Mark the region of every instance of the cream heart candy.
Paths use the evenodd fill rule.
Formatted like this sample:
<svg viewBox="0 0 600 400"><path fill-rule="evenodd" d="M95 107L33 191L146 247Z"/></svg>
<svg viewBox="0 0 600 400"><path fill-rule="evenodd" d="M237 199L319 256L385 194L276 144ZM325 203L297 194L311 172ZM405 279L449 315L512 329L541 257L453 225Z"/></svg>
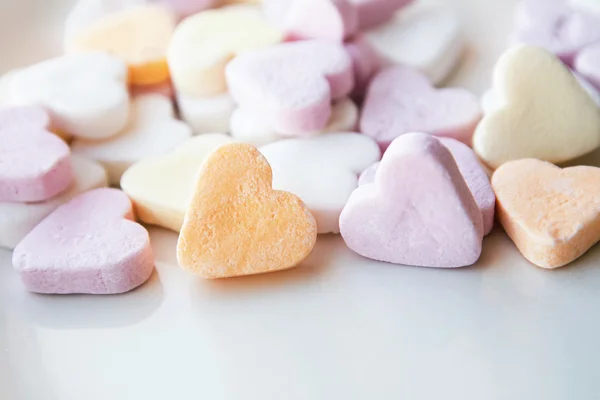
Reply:
<svg viewBox="0 0 600 400"><path fill-rule="evenodd" d="M354 84L352 60L341 44L325 40L308 40L280 44L264 49L246 52L238 56L227 65L226 72L230 92L238 105L261 115L262 118L267 118L276 131L289 135L297 135L322 129L326 126L331 114L331 102L343 98L349 94Z"/></svg>
<svg viewBox="0 0 600 400"><path fill-rule="evenodd" d="M236 106L230 94L226 92L215 96L196 96L183 94L179 92L177 94L177 102L180 115L183 120L190 125L194 134L201 134L215 132L228 132L231 118Z"/></svg>
<svg viewBox="0 0 600 400"><path fill-rule="evenodd" d="M82 193L95 188L103 187L107 185L107 180L106 173L103 167L96 163L77 156L72 156L71 159L73 174L73 180L70 185L65 191L50 199L42 202L26 203L0 202L0 247L12 249L38 224L47 216L59 206Z"/></svg>
<svg viewBox="0 0 600 400"><path fill-rule="evenodd" d="M105 53L92 52L63 56L42 62L18 71L10 80L10 103L16 105L42 105L50 114L53 128L82 138L99 139L110 137L119 132L127 122L129 110L129 97L126 84L127 74L127 66L121 60Z"/></svg>
<svg viewBox="0 0 600 400"><path fill-rule="evenodd" d="M129 166L142 159L159 155L169 152L191 136L191 131L187 124L175 119L172 103L168 98L160 95L143 95L133 99L131 107L131 117L128 125L119 135L102 141L76 140L71 144L73 153L92 159L101 163L107 170L110 184L119 184L122 175Z"/></svg>
<svg viewBox="0 0 600 400"><path fill-rule="evenodd" d="M250 110L246 110L242 108L238 108L231 117L230 126L230 132L233 138L239 141L252 144L259 146L274 142L287 137L279 133L270 125L269 121L257 115ZM348 99L343 99L333 105L331 117L326 127L319 131L303 133L303 136L314 136L322 133L352 131L356 129L358 118L358 108L352 100Z"/></svg>
<svg viewBox="0 0 600 400"><path fill-rule="evenodd" d="M297 195L307 205L317 222L318 233L339 233L339 216L352 192L358 185L358 175L369 166L380 158L381 153L376 143L365 135L354 133L330 133L310 138L284 140L261 147L261 151L271 166L273 173L273 188L288 191Z"/></svg>
<svg viewBox="0 0 600 400"><path fill-rule="evenodd" d="M422 72L435 84L442 82L452 71L458 63L464 48L464 40L461 33L460 20L454 12L444 9L431 9L408 13L401 13L391 20L366 32L365 36L368 41L377 51L382 60L388 64L398 64L407 65L418 69Z"/></svg>
<svg viewBox="0 0 600 400"><path fill-rule="evenodd" d="M281 32L268 24L264 19L259 8L247 5L225 7L218 9L201 12L184 20L175 31L168 50L168 61L174 85L179 93L191 96L212 96L224 93L227 89L224 70L227 63L240 52L270 45L281 41L283 37Z"/></svg>
<svg viewBox="0 0 600 400"><path fill-rule="evenodd" d="M478 126L473 139L473 146L478 156L492 168L496 168L506 162L522 158L535 158L556 163L564 162L585 154L600 146L600 110L571 73L554 55L543 49L527 45L521 45L507 51L499 60L494 70L494 87L500 105L493 111L486 114Z"/></svg>
<svg viewBox="0 0 600 400"><path fill-rule="evenodd" d="M141 4L113 14L109 14L91 24L72 37L67 44L67 52L107 51L125 61L129 67L131 83L139 85L150 85L162 82L170 78L166 58L166 52L173 32L175 28L175 15L167 7L157 4Z"/></svg>
<svg viewBox="0 0 600 400"><path fill-rule="evenodd" d="M232 141L229 136L221 134L204 134L185 141L171 153L162 156L149 158L133 164L123 175L121 182L121 187L128 195L132 199L137 216L143 222L163 227L178 232L183 222L187 206L193 190L195 180L199 170L205 159L219 147Z"/></svg>

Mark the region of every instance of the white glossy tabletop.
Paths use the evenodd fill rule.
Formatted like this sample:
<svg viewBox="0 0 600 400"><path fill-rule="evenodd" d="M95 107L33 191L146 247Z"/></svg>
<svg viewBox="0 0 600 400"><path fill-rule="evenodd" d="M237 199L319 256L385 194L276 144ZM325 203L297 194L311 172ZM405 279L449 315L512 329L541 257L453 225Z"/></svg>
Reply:
<svg viewBox="0 0 600 400"><path fill-rule="evenodd" d="M220 281L203 281L178 269L175 258L176 234L158 229L150 229L157 269L150 281L139 289L121 296L45 296L26 293L12 270L9 251L0 251L0 400L127 400L178 399L237 400L387 400L408 399L515 400L598 399L600 387L600 245L569 267L555 271L543 271L526 262L499 228L485 239L483 255L475 267L456 270L438 270L387 265L366 260L347 250L339 236L321 237L312 256L297 269L274 274ZM43 58L59 51L61 21L71 0L1 0L0 5L1 71ZM512 17L513 0L437 0L455 7L462 15L470 47L464 62L453 81L481 94L488 84L492 65L506 43ZM600 166L600 151L586 160Z"/></svg>

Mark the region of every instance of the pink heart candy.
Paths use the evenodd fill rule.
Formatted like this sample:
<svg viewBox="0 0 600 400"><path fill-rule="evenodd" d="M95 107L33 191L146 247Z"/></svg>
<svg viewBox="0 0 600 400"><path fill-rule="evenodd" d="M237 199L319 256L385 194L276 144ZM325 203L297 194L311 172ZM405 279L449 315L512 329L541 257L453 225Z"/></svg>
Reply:
<svg viewBox="0 0 600 400"><path fill-rule="evenodd" d="M230 93L239 106L248 110L252 110L270 123L277 132L286 135L300 135L321 130L326 126L331 114L331 102L349 95L354 83L351 59L342 44L323 40L306 41L285 43L258 50L245 52L233 59L226 67L226 75Z"/></svg>
<svg viewBox="0 0 600 400"><path fill-rule="evenodd" d="M144 227L132 221L133 213L130 199L122 192L115 189L101 188L86 192L58 208L31 231L16 247L13 254L13 264L27 289L32 292L61 294L76 293L99 294L112 294L126 292L144 283L152 274L154 263L148 233Z"/></svg>
<svg viewBox="0 0 600 400"><path fill-rule="evenodd" d="M596 43L600 41L600 17L584 11L572 8L563 0L525 0L520 5L517 12L517 26L515 35L518 42L536 45L550 50L563 60L567 65L573 65L574 58L578 52L586 46Z"/></svg>
<svg viewBox="0 0 600 400"><path fill-rule="evenodd" d="M392 263L426 267L453 268L471 265L477 261L482 251L483 222L481 213L450 152L433 136L421 133L409 133L395 140L384 155L373 183L362 185L353 192L340 217L341 234L350 249L363 256L373 259Z"/></svg>
<svg viewBox="0 0 600 400"><path fill-rule="evenodd" d="M575 70L596 88L600 90L600 44L595 44L597 45L589 46L580 52L577 57L574 64Z"/></svg>
<svg viewBox="0 0 600 400"><path fill-rule="evenodd" d="M355 84L351 96L356 99L362 99L373 76L377 73L381 66L381 61L379 57L368 41L361 35L358 35L345 43L345 47L352 60L353 66L353 71L355 79Z"/></svg>
<svg viewBox="0 0 600 400"><path fill-rule="evenodd" d="M472 149L461 142L448 138L439 138L440 142L449 150L454 158L461 173L475 200L483 217L484 229L484 235L487 235L492 229L494 224L495 206L495 202L496 198L489 179L485 171L479 162L476 155ZM377 162L372 165L360 175L359 181L359 185L371 183L375 180L376 172L381 162Z"/></svg>
<svg viewBox="0 0 600 400"><path fill-rule="evenodd" d="M375 26L384 22L392 17L394 13L412 3L415 0L350 0L355 6L357 10L359 21L359 29L364 30Z"/></svg>
<svg viewBox="0 0 600 400"><path fill-rule="evenodd" d="M480 103L477 97L466 90L457 88L441 89L434 88L425 76L414 68L400 66L395 66L381 71L373 79L369 87L365 101L360 123L361 132L370 136L384 149L397 137L410 132L424 132L443 137L449 137L470 144L474 129L481 117Z"/></svg>
<svg viewBox="0 0 600 400"><path fill-rule="evenodd" d="M72 173L69 147L59 138L47 130L49 123L49 117L42 108L34 107L11 107L0 110L0 201L11 202L33 202L46 200L64 191L72 181Z"/></svg>

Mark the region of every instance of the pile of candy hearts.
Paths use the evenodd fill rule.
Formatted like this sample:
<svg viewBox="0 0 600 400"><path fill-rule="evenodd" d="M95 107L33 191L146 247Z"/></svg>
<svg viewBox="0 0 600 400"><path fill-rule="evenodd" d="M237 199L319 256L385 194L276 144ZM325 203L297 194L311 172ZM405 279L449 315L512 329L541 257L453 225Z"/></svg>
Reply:
<svg viewBox="0 0 600 400"><path fill-rule="evenodd" d="M177 256L180 267L205 278L224 278L293 268L310 254L320 234L340 234L350 250L370 259L410 266L453 268L475 264L496 218L526 259L544 269L563 267L578 258L600 239L600 169L586 166L558 167L600 147L600 7L592 0L526 0L519 5L513 44L496 63L491 89L480 99L465 89L440 86L460 61L464 45L458 18L451 10L424 8L412 0L273 0L253 1L188 0L80 0L66 20L64 55L5 74L0 82L0 246L13 249L13 264L28 291L43 293L119 294L145 283L155 267L148 232L139 222L179 232Z"/></svg>

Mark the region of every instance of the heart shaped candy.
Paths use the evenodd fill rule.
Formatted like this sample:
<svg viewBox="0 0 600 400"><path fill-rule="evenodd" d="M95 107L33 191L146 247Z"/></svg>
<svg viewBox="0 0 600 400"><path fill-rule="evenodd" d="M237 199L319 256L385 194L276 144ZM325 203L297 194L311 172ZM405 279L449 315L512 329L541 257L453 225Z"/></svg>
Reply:
<svg viewBox="0 0 600 400"><path fill-rule="evenodd" d="M384 70L377 74L371 83L365 101L360 123L361 131L376 140L384 150L397 136L412 132L424 132L444 137L449 137L469 144L474 129L481 116L479 101L476 96L463 89L434 89L425 76L418 71L409 67L395 66Z"/></svg>
<svg viewBox="0 0 600 400"><path fill-rule="evenodd" d="M225 67L230 60L243 51L259 48L277 43L283 40L283 34L265 21L259 8L247 5L237 5L201 12L186 19L177 26L168 50L168 62L174 84L179 94L190 96L214 96L226 92L227 86L225 79Z"/></svg>
<svg viewBox="0 0 600 400"><path fill-rule="evenodd" d="M64 56L48 60L20 70L10 78L10 102L15 105L41 105L48 111L53 125L53 129L79 137L95 139L107 138L119 132L127 122L129 110L129 96L126 84L127 74L127 66L119 59L105 53L94 52Z"/></svg>
<svg viewBox="0 0 600 400"><path fill-rule="evenodd" d="M519 6L517 13L517 27L515 35L517 42L539 46L545 48L554 53L568 65L572 65L574 58L580 50L589 45L600 42L600 16L581 9L563 0L524 0Z"/></svg>
<svg viewBox="0 0 600 400"><path fill-rule="evenodd" d="M359 254L372 259L393 263L427 267L450 268L466 266L475 263L479 257L482 249L483 225L482 215L451 154L434 136L421 133L410 133L400 137L393 142L385 153L373 183L362 185L353 192L340 217L341 233L348 247Z"/></svg>
<svg viewBox="0 0 600 400"><path fill-rule="evenodd" d="M191 127L194 134L203 134L215 132L228 132L231 118L236 108L235 103L228 92L213 96L191 96L177 92L177 104L181 118Z"/></svg>
<svg viewBox="0 0 600 400"><path fill-rule="evenodd" d="M331 102L348 95L353 87L352 61L342 44L323 40L311 40L280 44L264 49L245 52L230 62L226 69L227 79L232 96L239 105L269 119L275 130L287 135L293 135L324 129L331 115Z"/></svg>
<svg viewBox="0 0 600 400"><path fill-rule="evenodd" d="M269 272L291 268L308 256L316 242L317 232L315 220L302 201L290 193L272 190L271 185L272 177L270 165L254 146L245 144L229 144L219 148L205 161L197 181L193 196L189 205L177 245L177 256L180 267L206 278L220 278Z"/></svg>
<svg viewBox="0 0 600 400"><path fill-rule="evenodd" d="M598 188L600 188L600 168L581 166L563 169L546 162L533 159L524 159L505 163L492 176L492 184L497 197L497 215L505 230L523 255L531 262L539 267L552 269L566 265L579 257L600 240L600 197Z"/></svg>
<svg viewBox="0 0 600 400"><path fill-rule="evenodd" d="M72 181L72 171L69 147L59 138L47 130L49 119L47 113L39 107L13 107L0 109L0 202L32 202L43 201L55 196L66 189Z"/></svg>
<svg viewBox="0 0 600 400"><path fill-rule="evenodd" d="M288 191L295 194L306 203L317 222L318 233L339 233L339 216L352 192L357 186L357 176L372 163L380 159L380 152L376 143L367 136L354 133L330 133L310 138L284 140L261 147L261 151L271 166L273 173L273 188Z"/></svg>
<svg viewBox="0 0 600 400"><path fill-rule="evenodd" d="M535 158L556 163L564 162L588 153L600 146L600 110L571 73L555 56L542 48L526 45L521 45L505 52L496 65L494 73L494 88L499 104L492 112L486 114L477 128L473 140L473 147L479 157L494 169L508 161L524 158Z"/></svg>
<svg viewBox="0 0 600 400"><path fill-rule="evenodd" d="M495 202L495 195L491 186L488 176L483 168L480 164L473 150L464 144L453 139L445 138L439 138L440 142L450 151L454 159L482 214L484 226L484 235L487 235L492 229L494 224ZM377 162L364 171L360 176L358 184L361 185L374 182L376 173L381 162Z"/></svg>
<svg viewBox="0 0 600 400"><path fill-rule="evenodd" d="M368 31L365 35L366 39L376 50L383 61L389 64L398 64L413 67L421 71L435 84L439 84L449 75L459 62L464 48L464 40L461 33L461 27L459 17L454 12L444 9L432 9L409 13L401 13L389 21Z"/></svg>
<svg viewBox="0 0 600 400"><path fill-rule="evenodd" d="M126 128L117 136L100 141L83 140L79 139L72 142L72 149L73 153L98 161L106 168L111 184L118 185L122 175L129 166L138 161L147 158L167 153L175 148L191 136L191 130L186 124L176 119L171 101L166 97L155 94L137 96L132 100L130 120Z"/></svg>
<svg viewBox="0 0 600 400"><path fill-rule="evenodd" d="M0 247L12 249L38 224L58 207L75 197L85 192L93 189L107 186L107 179L105 169L95 162L73 155L71 159L73 175L73 179L69 187L59 194L45 201L30 203L0 202Z"/></svg>
<svg viewBox="0 0 600 400"><path fill-rule="evenodd" d="M187 207L198 172L204 161L210 154L221 146L232 142L229 136L221 134L203 134L186 141L170 153L162 156L149 158L133 164L123 175L121 181L121 187L133 201L136 214L141 221L170 229L177 232L181 229Z"/></svg>
<svg viewBox="0 0 600 400"><path fill-rule="evenodd" d="M130 200L120 190L103 188L94 190L81 195L58 208L30 232L15 249L13 255L13 264L27 289L32 292L60 294L77 293L100 294L112 294L126 292L144 283L150 276L153 270L154 264L148 233L142 226L130 220L133 216Z"/></svg>
<svg viewBox="0 0 600 400"><path fill-rule="evenodd" d="M357 10L349 0L271 0L265 2L265 12L268 18L285 32L290 39L322 39L343 41L356 33L358 26L358 17Z"/></svg>
<svg viewBox="0 0 600 400"><path fill-rule="evenodd" d="M239 141L259 146L278 141L287 138L275 130L269 123L268 119L255 114L250 110L246 110L242 108L237 108L231 116L230 125L230 132L233 138ZM322 133L337 132L348 132L356 130L358 119L358 107L351 99L343 99L333 105L331 117L326 127L319 131L313 132L306 132L301 136L314 136Z"/></svg>
<svg viewBox="0 0 600 400"><path fill-rule="evenodd" d="M76 52L105 51L115 55L125 61L129 67L131 83L139 85L150 85L162 82L169 78L169 72L166 60L166 52L174 30L176 22L175 15L166 7L156 4L140 4L118 12L109 14L95 21L69 39L66 44L66 52L71 53Z"/></svg>

